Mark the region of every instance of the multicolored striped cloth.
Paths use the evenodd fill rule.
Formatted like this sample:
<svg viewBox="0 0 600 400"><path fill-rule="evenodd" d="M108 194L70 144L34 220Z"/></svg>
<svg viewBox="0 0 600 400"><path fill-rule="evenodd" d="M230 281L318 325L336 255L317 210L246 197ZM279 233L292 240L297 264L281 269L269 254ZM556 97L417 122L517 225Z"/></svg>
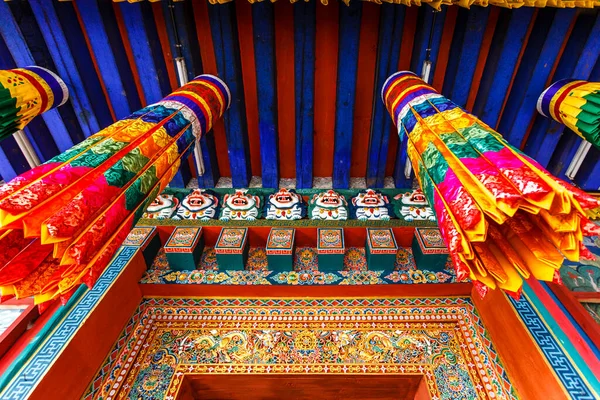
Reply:
<svg viewBox="0 0 600 400"><path fill-rule="evenodd" d="M589 221L590 211L600 206L598 200L567 183L554 177L536 162L506 142L499 133L437 92L412 72L399 72L392 75L383 86L382 97L402 139L406 134L408 141L408 154L422 189L436 213L442 235L447 245L459 279L470 278L483 295L490 288L499 287L510 293L519 293L523 279L530 276L547 281L558 279L558 272L564 257L576 262L581 257L594 257L582 244L583 236L591 236L599 233L598 226Z"/></svg>
<svg viewBox="0 0 600 400"><path fill-rule="evenodd" d="M179 168L181 159L186 158L194 148L195 141L208 131L229 106L231 99L228 87L219 78L209 75L201 75L157 103L146 107L115 123L47 162L19 176L0 188L0 268L0 289L2 296L13 295L19 298L34 296L36 304L61 296L67 296L82 282L91 287L104 269L128 233L149 205L171 180Z"/></svg>
<svg viewBox="0 0 600 400"><path fill-rule="evenodd" d="M35 66L6 70L0 70L0 141L23 128L35 117L53 108L63 105L68 99L68 90L65 84L59 77L49 70Z"/></svg>
<svg viewBox="0 0 600 400"><path fill-rule="evenodd" d="M565 125L574 132L585 140L593 144L596 148L600 149L600 82L590 82L581 80L565 79L554 83L545 90L540 96L537 103L537 109L539 113L546 117L552 118L558 122Z"/></svg>

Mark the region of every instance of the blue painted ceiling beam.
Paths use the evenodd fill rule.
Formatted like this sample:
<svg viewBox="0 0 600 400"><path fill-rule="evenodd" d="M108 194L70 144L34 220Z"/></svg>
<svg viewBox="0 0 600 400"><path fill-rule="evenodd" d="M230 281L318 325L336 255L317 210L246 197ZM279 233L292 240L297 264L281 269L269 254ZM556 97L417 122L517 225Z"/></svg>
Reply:
<svg viewBox="0 0 600 400"><path fill-rule="evenodd" d="M294 48L295 62L295 85L296 107L295 111L296 141L296 188L311 188L313 184L314 148L314 103L316 31L316 2L298 2L293 5L294 9L294 32L295 44Z"/></svg>
<svg viewBox="0 0 600 400"><path fill-rule="evenodd" d="M528 80L521 86L517 80L513 87L513 91L518 91L521 95L518 100L511 102L513 95L512 91L500 125L500 131L509 142L516 147L520 147L524 137L533 118L537 112L536 107L537 99L545 88L548 78L561 47L558 43L563 42L576 14L576 9L560 9L554 10L554 16L551 21L551 26L547 35L542 36L544 41L539 54L534 60L526 60L521 65L530 63L534 65ZM545 18L538 18L536 22L543 21ZM540 14L547 10L543 9Z"/></svg>
<svg viewBox="0 0 600 400"><path fill-rule="evenodd" d="M337 79L336 106L334 137L333 175L332 180L334 188L348 188L350 183L350 173L351 165L354 112L357 78L359 45L362 8L362 2L354 1L347 7L342 5L339 9L339 47Z"/></svg>
<svg viewBox="0 0 600 400"><path fill-rule="evenodd" d="M100 126L97 120L92 103L88 96L80 73L68 44L52 2L43 0L30 0L32 10L41 31L49 52L56 67L56 71L70 89L70 100L82 130L86 137L92 135L100 130Z"/></svg>
<svg viewBox="0 0 600 400"><path fill-rule="evenodd" d="M95 56L97 65L111 104L115 114L116 119L121 119L127 116L133 111L128 101L126 89L124 83L127 78L121 74L116 60L119 55L114 53L114 48L111 44L103 20L97 1L88 1L82 7L78 7L78 11L88 36L90 44Z"/></svg>
<svg viewBox="0 0 600 400"><path fill-rule="evenodd" d="M223 116L227 141L228 152L232 178L233 187L248 187L251 176L251 172L246 115L245 108L243 82L241 71L240 53L234 2L220 5L208 5L208 9L213 40L215 56L220 78L226 82L232 95L231 106Z"/></svg>
<svg viewBox="0 0 600 400"><path fill-rule="evenodd" d="M150 35L153 28L146 25L147 16L143 14L149 10L143 10L145 3L119 3L135 62L145 98L147 104L151 104L161 99L166 95L160 75L164 75L163 70L159 75L160 63L159 57L156 57L154 53L160 49L160 42L157 49L152 48L157 46L151 39ZM162 67L165 69L163 60ZM167 88L167 92L171 91Z"/></svg>
<svg viewBox="0 0 600 400"><path fill-rule="evenodd" d="M493 128L497 125L505 98L509 90L513 74L517 65L518 58L525 43L526 34L535 14L534 8L528 7L523 7L518 9L508 10L501 10L498 23L490 50L473 110L473 114L478 116L483 121Z"/></svg>
<svg viewBox="0 0 600 400"><path fill-rule="evenodd" d="M368 153L366 183L368 187L380 188L384 186L385 171L390 131L392 130L392 121L381 98L381 89L386 79L397 70L399 55L398 47L401 42L404 23L405 7L398 7L392 4L384 3L381 7L381 16L379 30L379 37L373 105L373 109Z"/></svg>
<svg viewBox="0 0 600 400"><path fill-rule="evenodd" d="M258 112L261 161L262 187L273 188L279 187L279 162L278 139L277 86L275 46L275 31L274 4L266 2L252 4L252 13L255 61Z"/></svg>
<svg viewBox="0 0 600 400"><path fill-rule="evenodd" d="M490 7L474 7L468 14L465 36L461 44L461 49L457 67L458 73L453 76L446 76L446 79L453 79L452 91L449 97L454 102L464 108L467 102L482 43L490 11Z"/></svg>

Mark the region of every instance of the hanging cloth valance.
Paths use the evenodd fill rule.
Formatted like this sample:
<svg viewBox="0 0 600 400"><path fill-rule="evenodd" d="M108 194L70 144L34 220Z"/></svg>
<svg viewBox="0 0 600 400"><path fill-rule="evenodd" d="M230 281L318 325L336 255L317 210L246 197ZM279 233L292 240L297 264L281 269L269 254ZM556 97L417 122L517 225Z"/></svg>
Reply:
<svg viewBox="0 0 600 400"><path fill-rule="evenodd" d="M565 0L518 0L514 1L506 0L341 0L347 5L352 1L365 1L378 4L387 3L400 4L408 6L415 6L428 5L439 11L442 5L455 5L467 8L474 6L486 7L489 5L507 8L534 7L542 8L546 7L565 8L589 8L600 7L600 0L575 0L571 1ZM207 0L212 4L224 4L235 0ZM134 3L146 0L112 0L115 2L124 2ZM319 1L326 6L330 0L310 0L313 1ZM262 0L236 0L238 1L248 1L251 3L259 2ZM293 3L303 0L288 0ZM162 0L147 0L151 2L156 2ZM184 0L173 0L176 1L186 1ZM278 0L270 0L274 2Z"/></svg>
<svg viewBox="0 0 600 400"><path fill-rule="evenodd" d="M537 107L538 112L546 117L552 118L558 122L565 125L574 132L600 150L600 82L590 82L579 80L569 79L565 79L556 82L547 88L540 96L538 100Z"/></svg>
<svg viewBox="0 0 600 400"><path fill-rule="evenodd" d="M35 66L6 70L0 70L0 140L5 138L24 128L33 118L49 110L65 103L68 99L68 90L65 84L57 75L46 69Z"/></svg>
<svg viewBox="0 0 600 400"><path fill-rule="evenodd" d="M210 75L201 75L157 103L150 105L111 125L63 153L17 177L0 188L0 289L2 296L34 297L37 304L61 296L68 296L81 282L91 287L105 268L124 239L148 206L172 179L179 168L181 159L187 157L194 148L194 142L210 129L229 106L231 97L227 86L219 79Z"/></svg>
<svg viewBox="0 0 600 400"><path fill-rule="evenodd" d="M388 79L382 89L383 100L398 130L400 137L407 139L407 152L420 184L438 218L441 233L446 243L459 278L470 278L483 293L489 288L499 287L511 293L519 292L524 278L531 276L549 282L556 278L564 257L572 261L594 256L583 246L583 237L600 234L600 228L588 220L600 205L598 200L552 175L532 159L510 145L499 134L480 120L437 92L412 72L398 72Z"/></svg>

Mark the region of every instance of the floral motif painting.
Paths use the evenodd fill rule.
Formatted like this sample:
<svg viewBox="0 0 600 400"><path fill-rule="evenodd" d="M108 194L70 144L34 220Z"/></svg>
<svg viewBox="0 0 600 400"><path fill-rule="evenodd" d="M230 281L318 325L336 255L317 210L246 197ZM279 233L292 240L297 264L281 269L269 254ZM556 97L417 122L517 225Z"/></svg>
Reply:
<svg viewBox="0 0 600 400"><path fill-rule="evenodd" d="M423 375L432 399L516 399L514 390L470 300L466 298L356 299L171 299L152 298L144 300L87 391L85 399L157 398L176 399L184 376L202 374L376 374Z"/></svg>

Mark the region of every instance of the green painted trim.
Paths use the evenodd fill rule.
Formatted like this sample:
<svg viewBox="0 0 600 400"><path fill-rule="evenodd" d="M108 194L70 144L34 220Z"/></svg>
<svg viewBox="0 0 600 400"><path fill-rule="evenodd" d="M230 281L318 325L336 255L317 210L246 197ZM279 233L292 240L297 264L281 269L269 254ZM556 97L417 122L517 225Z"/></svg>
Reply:
<svg viewBox="0 0 600 400"><path fill-rule="evenodd" d="M339 221L317 220L312 220L306 219L285 221L281 220L272 220L260 219L252 221L243 220L238 220L222 221L217 219L205 221L198 220L148 219L141 218L138 222L136 226L171 226L175 227L182 226L209 226L232 227L250 227L255 226L303 228L312 227L334 227L338 228L359 227L438 227L437 223L430 221L414 221L410 222L400 219L394 219L387 221L367 220L369 221L351 220Z"/></svg>

